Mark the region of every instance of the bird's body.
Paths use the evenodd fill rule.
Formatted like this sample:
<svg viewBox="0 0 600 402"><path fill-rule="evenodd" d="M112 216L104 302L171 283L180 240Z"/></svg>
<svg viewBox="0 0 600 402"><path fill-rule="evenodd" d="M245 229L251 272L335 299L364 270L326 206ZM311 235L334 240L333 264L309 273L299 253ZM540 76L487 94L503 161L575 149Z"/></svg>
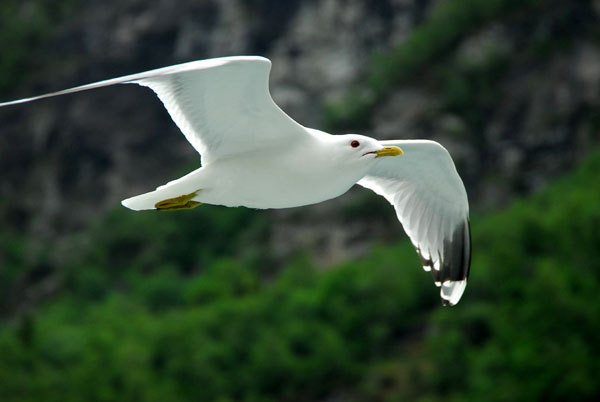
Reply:
<svg viewBox="0 0 600 402"><path fill-rule="evenodd" d="M166 210L194 208L202 203L236 207L241 206L260 209L296 207L320 202L342 195L356 183L383 196L394 206L397 215L418 252L425 270L431 271L444 304L456 304L463 293L470 267L470 238L467 196L461 180L447 151L438 143L424 140L382 141L356 134L334 135L301 126L284 113L272 100L268 90L268 80L271 63L268 59L251 55L192 62L99 82L49 94L0 104L2 106L117 84L137 84L151 88L163 102L168 112L191 144L202 155L202 167L153 191L126 199L122 205L134 210L161 209Z"/></svg>
<svg viewBox="0 0 600 402"><path fill-rule="evenodd" d="M339 136L333 136L324 132L312 129L306 129L309 135L301 138L292 146L265 147L217 159L179 179L160 187L154 191L122 201L124 205L135 210L154 209L157 202L184 194L197 192L193 200L203 203L236 207L240 206L259 209L295 207L318 203L341 195L347 191L365 175L372 163L352 163L334 157L326 145L339 140ZM375 155L365 157L375 162Z"/></svg>

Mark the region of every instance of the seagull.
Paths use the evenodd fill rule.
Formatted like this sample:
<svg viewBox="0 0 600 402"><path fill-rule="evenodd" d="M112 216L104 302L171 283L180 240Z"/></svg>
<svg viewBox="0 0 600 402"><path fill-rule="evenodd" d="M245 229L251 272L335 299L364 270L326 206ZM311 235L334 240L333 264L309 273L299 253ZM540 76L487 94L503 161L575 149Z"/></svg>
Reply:
<svg viewBox="0 0 600 402"><path fill-rule="evenodd" d="M153 90L185 137L201 156L201 167L150 192L122 200L122 205L133 210L169 210L192 209L204 203L209 204L260 209L297 207L317 203L340 196L356 184L369 189L382 196L394 207L397 217L418 253L424 270L432 273L435 285L439 287L442 305L456 305L465 290L471 262L471 243L468 200L464 185L447 150L437 142L426 140L393 140L381 141L359 134L334 135L300 125L280 109L272 99L269 90L270 59L257 56L233 56L189 62L76 87L43 95L0 103L1 107L118 84L137 84Z"/></svg>

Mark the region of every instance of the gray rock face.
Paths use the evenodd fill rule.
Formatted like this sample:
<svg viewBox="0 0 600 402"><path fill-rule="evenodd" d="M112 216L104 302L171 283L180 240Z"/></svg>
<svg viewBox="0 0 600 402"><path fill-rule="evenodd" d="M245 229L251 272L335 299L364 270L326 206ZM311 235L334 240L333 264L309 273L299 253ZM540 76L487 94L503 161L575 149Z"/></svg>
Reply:
<svg viewBox="0 0 600 402"><path fill-rule="evenodd" d="M533 22L497 21L473 32L459 42L440 63L428 66L419 77L394 89L391 95L381 101L363 133L380 138L431 138L442 142L454 156L476 209L503 205L517 195L532 193L575 163L598 138L598 112L600 105L600 50L591 33L599 12L596 2L583 2L579 5L565 5L567 16L581 23L580 29L557 21L557 12L550 11ZM2 99L25 96L190 60L237 54L262 54L274 60L271 83L273 97L279 105L302 124L318 128L322 122L324 103L339 101L351 86L364 84L373 52L385 52L403 43L414 28L441 2L406 0L349 1L207 0L154 1L74 1L73 11L32 48L27 62L33 67L27 77L2 93ZM0 200L0 218L5 225L45 240L79 232L121 199L154 188L197 166L199 159L149 90L125 85L0 110ZM401 235L400 226L381 217L349 219L339 212L359 202L374 202L363 190L353 191L343 198L307 208L300 220L294 211L270 211L274 223L273 252L282 259L297 249L320 244L315 252L324 265L366 252L370 241L395 240ZM477 93L466 91L483 120L474 123L464 110L456 111L439 71L465 65L475 71L487 62L490 50L501 55L504 67L496 80L483 88L474 86ZM538 57L532 54L543 29L558 29L565 24L571 42Z"/></svg>

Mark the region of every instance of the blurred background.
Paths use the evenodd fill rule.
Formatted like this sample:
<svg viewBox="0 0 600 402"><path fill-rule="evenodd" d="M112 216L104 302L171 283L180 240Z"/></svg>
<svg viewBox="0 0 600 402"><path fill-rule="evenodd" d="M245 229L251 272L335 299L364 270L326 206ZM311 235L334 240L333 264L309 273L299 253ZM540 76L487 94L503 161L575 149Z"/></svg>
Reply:
<svg viewBox="0 0 600 402"><path fill-rule="evenodd" d="M308 401L331 402L386 401L596 401L600 392L600 0L202 0L109 0L1 0L0 5L0 101L9 100L196 59L255 53L272 59L271 92L276 102L301 124L338 133L361 133L381 139L427 138L439 141L451 152L470 196L474 260L467 290L457 307L442 308L437 291L385 200L360 187L337 199L309 207L268 211L205 205L192 211L176 213L135 213L120 206L119 200L150 190L199 166L198 157L150 90L134 86L120 86L0 109L0 401Z"/></svg>

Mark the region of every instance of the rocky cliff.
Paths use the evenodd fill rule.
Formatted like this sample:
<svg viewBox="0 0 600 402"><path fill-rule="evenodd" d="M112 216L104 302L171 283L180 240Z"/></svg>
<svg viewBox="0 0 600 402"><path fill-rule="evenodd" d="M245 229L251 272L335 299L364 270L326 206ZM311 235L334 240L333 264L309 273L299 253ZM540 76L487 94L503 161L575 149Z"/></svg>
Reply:
<svg viewBox="0 0 600 402"><path fill-rule="evenodd" d="M276 102L301 124L344 132L359 132L379 138L432 138L449 149L467 186L474 210L483 210L504 205L511 199L534 192L569 168L598 140L600 99L599 1L567 2L497 1L337 0L311 1L246 0L114 1L71 0L57 4L32 0L0 5L4 37L0 42L5 59L2 66L1 99L7 100L191 60L238 54L261 54L272 59L271 91ZM5 229L53 242L83 231L107 210L117 207L120 199L149 190L198 166L199 159L149 90L125 85L0 110L0 219ZM403 235L388 204L362 189L355 189L342 198L311 207L268 212L273 222L272 253L280 258L310 246L323 265L365 252L373 241L395 241ZM369 113L360 120L331 114L353 101L353 93L370 96ZM407 64L412 67L401 78L385 80L385 91L377 87L377 73L392 76ZM461 25L462 15L473 16Z"/></svg>

